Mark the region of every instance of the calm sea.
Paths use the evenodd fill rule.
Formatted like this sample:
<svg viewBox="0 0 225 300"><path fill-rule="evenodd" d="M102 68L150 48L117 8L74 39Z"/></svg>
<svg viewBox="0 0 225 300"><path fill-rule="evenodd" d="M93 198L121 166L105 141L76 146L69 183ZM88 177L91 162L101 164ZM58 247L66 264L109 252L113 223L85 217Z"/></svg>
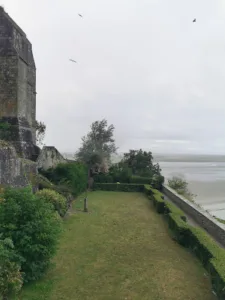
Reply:
<svg viewBox="0 0 225 300"><path fill-rule="evenodd" d="M189 184L189 187L192 193L196 195L195 201L204 208L208 210L211 214L221 218L225 219L225 156L201 156L197 155L187 156L175 155L171 157L164 156L155 156L155 160L159 162L162 169L162 172L166 179L170 178L174 175L178 175L186 179Z"/></svg>

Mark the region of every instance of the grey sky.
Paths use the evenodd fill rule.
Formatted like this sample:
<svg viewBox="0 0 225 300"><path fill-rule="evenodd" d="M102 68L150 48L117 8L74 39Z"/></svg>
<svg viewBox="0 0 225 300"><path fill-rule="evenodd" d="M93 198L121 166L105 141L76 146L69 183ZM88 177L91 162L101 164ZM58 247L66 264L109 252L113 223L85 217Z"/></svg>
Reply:
<svg viewBox="0 0 225 300"><path fill-rule="evenodd" d="M58 0L5 0L4 7L27 34L33 46L37 69L37 119L45 122L47 126L46 144L55 146L62 151L75 151L79 146L81 136L87 133L90 125L93 121L105 118L116 127L116 140L121 152L130 148L144 148L159 152L224 153L225 144L225 0L135 0L67 0L63 2ZM78 64L70 63L69 58L77 60ZM84 19L79 18L77 13L83 13ZM192 23L193 18L197 18L197 23Z"/></svg>

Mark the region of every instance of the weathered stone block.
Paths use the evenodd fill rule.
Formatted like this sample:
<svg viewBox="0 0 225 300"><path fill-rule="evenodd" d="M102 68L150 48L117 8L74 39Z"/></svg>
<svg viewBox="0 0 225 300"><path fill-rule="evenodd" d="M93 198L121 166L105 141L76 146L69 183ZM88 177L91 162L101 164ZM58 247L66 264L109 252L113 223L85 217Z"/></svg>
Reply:
<svg viewBox="0 0 225 300"><path fill-rule="evenodd" d="M24 159L18 157L15 148L11 144L4 141L0 141L0 184L5 186L20 187L24 187L30 184L34 175L35 177L37 173L37 164L32 161Z"/></svg>
<svg viewBox="0 0 225 300"><path fill-rule="evenodd" d="M36 117L36 69L32 51L32 46L22 29L16 24L4 10L4 9L0 7L0 122L4 122L6 121L12 125L10 133L4 140L8 140L14 143L17 153L22 157L26 159L33 159L35 153L37 149L35 148L36 142L36 131L35 127Z"/></svg>
<svg viewBox="0 0 225 300"><path fill-rule="evenodd" d="M45 146L41 151L39 156L37 160L37 165L39 169L47 170L48 169L56 166L61 163L67 163L67 161L59 152L55 147L51 146Z"/></svg>

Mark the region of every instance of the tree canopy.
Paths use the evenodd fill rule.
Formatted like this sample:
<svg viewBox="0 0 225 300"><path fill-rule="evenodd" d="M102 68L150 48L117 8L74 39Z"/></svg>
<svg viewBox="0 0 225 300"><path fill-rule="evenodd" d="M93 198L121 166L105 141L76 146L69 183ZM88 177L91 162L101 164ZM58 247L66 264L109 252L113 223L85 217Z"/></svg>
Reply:
<svg viewBox="0 0 225 300"><path fill-rule="evenodd" d="M104 120L93 122L90 127L91 129L89 133L86 136L82 137L82 144L77 153L76 154L76 158L81 161L87 164L92 166L97 165L103 165L109 163L112 154L115 153L117 149L115 145L115 141L113 137L114 131L114 125L108 125L107 120L103 119Z"/></svg>
<svg viewBox="0 0 225 300"><path fill-rule="evenodd" d="M125 165L132 170L132 174L134 175L143 176L147 176L160 175L161 170L158 164L153 164L153 159L152 152L143 151L142 149L138 150L131 150L127 153L124 153L124 156L121 163Z"/></svg>

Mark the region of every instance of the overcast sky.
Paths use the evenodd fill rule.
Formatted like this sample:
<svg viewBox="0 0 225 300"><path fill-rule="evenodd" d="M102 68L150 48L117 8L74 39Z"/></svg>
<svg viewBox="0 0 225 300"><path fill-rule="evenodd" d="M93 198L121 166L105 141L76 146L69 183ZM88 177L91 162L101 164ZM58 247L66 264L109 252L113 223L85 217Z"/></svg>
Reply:
<svg viewBox="0 0 225 300"><path fill-rule="evenodd" d="M37 70L37 119L45 122L47 126L46 145L54 145L61 151L74 151L79 147L81 136L86 134L92 122L104 118L115 125L115 135L117 144L122 152L131 148L143 148L158 152L225 153L225 0L217 0L76 0L2 0L5 9L26 33L33 46ZM69 58L77 60L77 64L70 62ZM83 18L78 17L78 13L83 14ZM197 17L197 23L191 22Z"/></svg>

